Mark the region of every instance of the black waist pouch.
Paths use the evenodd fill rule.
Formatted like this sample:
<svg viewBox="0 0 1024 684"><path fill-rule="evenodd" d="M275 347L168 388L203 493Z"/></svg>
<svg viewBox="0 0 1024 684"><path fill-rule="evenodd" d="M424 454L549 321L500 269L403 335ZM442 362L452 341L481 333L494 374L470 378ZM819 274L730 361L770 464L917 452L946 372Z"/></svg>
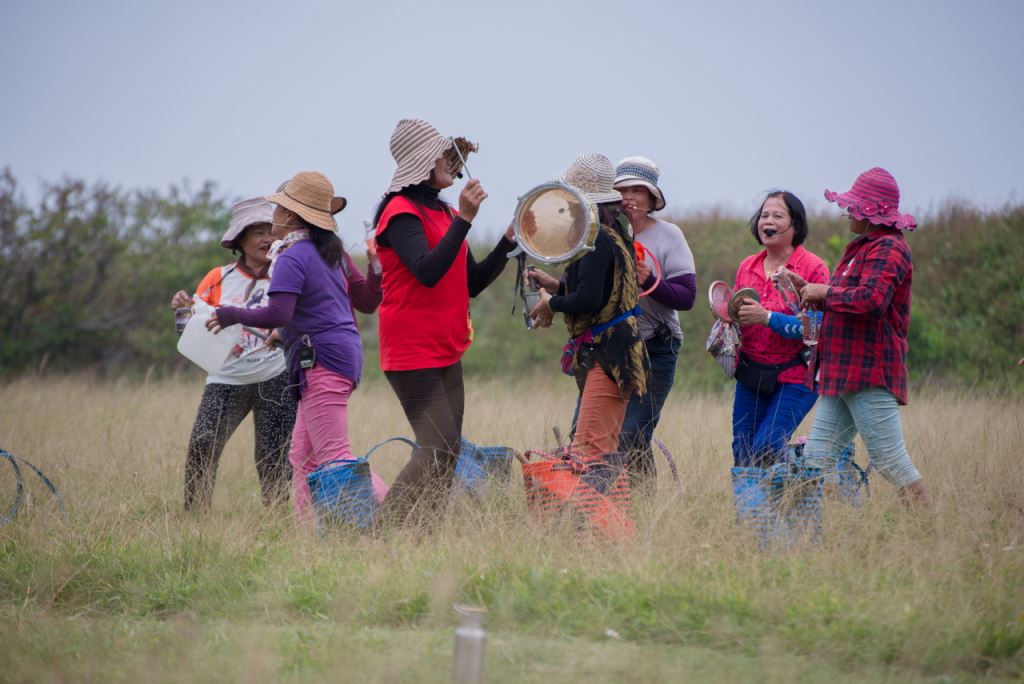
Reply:
<svg viewBox="0 0 1024 684"><path fill-rule="evenodd" d="M778 382L778 377L781 371L805 363L803 355L799 355L792 360L782 364L764 364L752 361L741 354L738 363L735 373L735 379L759 395L768 396L775 392Z"/></svg>

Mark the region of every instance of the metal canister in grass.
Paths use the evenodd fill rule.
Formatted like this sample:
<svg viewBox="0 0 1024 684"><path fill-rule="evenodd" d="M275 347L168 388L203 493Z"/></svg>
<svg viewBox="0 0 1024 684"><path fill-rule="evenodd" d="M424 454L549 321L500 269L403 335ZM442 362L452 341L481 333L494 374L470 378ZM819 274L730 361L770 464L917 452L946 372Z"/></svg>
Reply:
<svg viewBox="0 0 1024 684"><path fill-rule="evenodd" d="M454 603L453 608L460 617L460 621L455 631L453 658L453 683L458 684L478 684L482 681L483 665L486 637L486 633L483 627L483 621L486 613L486 609Z"/></svg>

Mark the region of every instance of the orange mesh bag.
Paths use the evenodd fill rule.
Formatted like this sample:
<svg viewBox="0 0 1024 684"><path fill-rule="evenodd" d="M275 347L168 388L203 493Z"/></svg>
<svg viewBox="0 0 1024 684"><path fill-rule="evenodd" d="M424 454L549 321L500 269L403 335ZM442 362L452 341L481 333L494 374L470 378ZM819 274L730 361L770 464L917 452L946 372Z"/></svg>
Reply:
<svg viewBox="0 0 1024 684"><path fill-rule="evenodd" d="M522 467L528 507L546 518L552 519L569 514L611 538L627 541L633 537L634 528L631 510L630 487L625 455L613 454L601 459L585 461L563 449L554 455L538 450L528 450L525 455ZM531 456L538 456L541 460L531 461Z"/></svg>

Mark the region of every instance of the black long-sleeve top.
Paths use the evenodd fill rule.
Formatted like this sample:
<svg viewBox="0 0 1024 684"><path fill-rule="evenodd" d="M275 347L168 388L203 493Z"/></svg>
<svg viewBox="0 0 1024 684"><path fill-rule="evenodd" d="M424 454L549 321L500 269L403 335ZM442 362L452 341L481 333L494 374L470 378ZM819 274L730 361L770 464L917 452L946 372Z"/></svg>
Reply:
<svg viewBox="0 0 1024 684"><path fill-rule="evenodd" d="M377 239L378 245L394 249L401 262L406 266L420 284L430 288L436 285L452 265L472 225L459 216L454 215L447 231L438 244L432 249L428 245L420 217L413 214L401 213L391 219L386 230ZM470 296L475 297L497 278L505 267L508 252L514 249L515 243L503 237L482 262L476 262L471 250L467 247L467 284ZM431 209L442 209L446 205L439 199L439 190L420 185L406 192L410 199Z"/></svg>
<svg viewBox="0 0 1024 684"><path fill-rule="evenodd" d="M560 284L559 294L551 298L549 304L552 311L575 315L599 312L611 295L613 283L613 244L610 237L599 231L592 251L568 267L565 280Z"/></svg>

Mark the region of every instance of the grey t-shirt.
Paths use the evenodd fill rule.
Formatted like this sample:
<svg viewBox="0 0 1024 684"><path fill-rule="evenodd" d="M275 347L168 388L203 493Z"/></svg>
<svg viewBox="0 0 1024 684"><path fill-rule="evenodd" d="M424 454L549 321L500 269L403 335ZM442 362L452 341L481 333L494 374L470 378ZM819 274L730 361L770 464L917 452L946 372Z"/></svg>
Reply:
<svg viewBox="0 0 1024 684"><path fill-rule="evenodd" d="M687 274L696 274L693 256L684 235L679 227L658 218L655 223L636 235L635 239L651 252L661 266L663 280ZM640 334L645 339L651 338L659 324L663 322L667 324L676 338L682 340L683 335L679 322L677 311L659 303L650 296L640 298L641 315L639 319Z"/></svg>

